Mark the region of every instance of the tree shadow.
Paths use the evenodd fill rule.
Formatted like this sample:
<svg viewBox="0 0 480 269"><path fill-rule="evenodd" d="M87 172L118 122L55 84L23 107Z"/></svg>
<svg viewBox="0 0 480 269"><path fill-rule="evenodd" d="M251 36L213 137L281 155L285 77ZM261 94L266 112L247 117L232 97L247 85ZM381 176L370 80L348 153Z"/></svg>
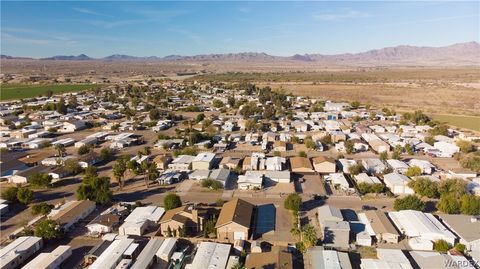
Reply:
<svg viewBox="0 0 480 269"><path fill-rule="evenodd" d="M116 201L133 202L140 200L142 200L152 195L165 193L173 190L175 188L173 187L168 187L166 188L162 188L146 189L133 192L115 194L113 199Z"/></svg>
<svg viewBox="0 0 480 269"><path fill-rule="evenodd" d="M72 195L74 195L74 192L73 192L53 191L53 192L46 190L42 190L44 191L38 191L34 192L34 202L38 203L39 202L47 202L53 200L70 197Z"/></svg>
<svg viewBox="0 0 480 269"><path fill-rule="evenodd" d="M316 208L321 206L325 204L325 202L324 200L316 199L310 199L312 200L304 201L302 204L301 210L304 211L309 211Z"/></svg>

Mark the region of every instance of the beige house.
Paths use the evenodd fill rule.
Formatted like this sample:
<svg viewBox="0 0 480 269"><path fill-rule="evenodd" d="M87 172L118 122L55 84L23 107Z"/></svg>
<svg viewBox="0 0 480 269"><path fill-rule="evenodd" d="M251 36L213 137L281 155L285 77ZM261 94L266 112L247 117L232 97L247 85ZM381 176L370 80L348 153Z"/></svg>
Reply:
<svg viewBox="0 0 480 269"><path fill-rule="evenodd" d="M283 141L275 141L273 145L273 151L276 151L283 152L287 151L287 142Z"/></svg>
<svg viewBox="0 0 480 269"><path fill-rule="evenodd" d="M327 174L336 172L336 164L335 159L322 156L319 156L312 159L313 165L316 172Z"/></svg>
<svg viewBox="0 0 480 269"><path fill-rule="evenodd" d="M216 224L217 234L217 239L232 242L236 240L247 240L249 237L252 220L253 215L254 205L251 204L241 199L236 198L224 204L220 213L218 220Z"/></svg>
<svg viewBox="0 0 480 269"><path fill-rule="evenodd" d="M172 162L172 158L168 155L167 155L159 154L161 155L157 155L153 160L153 161L156 165L157 169L164 170L165 170L168 168L168 164Z"/></svg>
<svg viewBox="0 0 480 269"><path fill-rule="evenodd" d="M335 143L342 141L345 141L346 139L346 135L342 132L334 132L330 134L331 138L331 140L334 144Z"/></svg>
<svg viewBox="0 0 480 269"><path fill-rule="evenodd" d="M278 247L273 247L271 252L253 253L249 254L246 259L245 266L246 269L274 268L281 269L293 269L293 263L292 254L287 251L287 249Z"/></svg>
<svg viewBox="0 0 480 269"><path fill-rule="evenodd" d="M252 157L249 156L245 157L243 161L242 170L253 170L251 163L251 158Z"/></svg>
<svg viewBox="0 0 480 269"><path fill-rule="evenodd" d="M314 172L312 165L309 159L304 157L291 157L290 160L291 171L294 172Z"/></svg>
<svg viewBox="0 0 480 269"><path fill-rule="evenodd" d="M201 152L203 153L199 153L192 161L192 170L208 170L212 168L212 166L215 156L215 154L207 152Z"/></svg>
<svg viewBox="0 0 480 269"><path fill-rule="evenodd" d="M389 153L390 151L390 145L383 141L378 139L375 139L368 142L370 146L374 151L378 153L385 152Z"/></svg>
<svg viewBox="0 0 480 269"><path fill-rule="evenodd" d="M376 210L369 210L364 213L367 220L370 224L372 228L376 235L375 235L378 242L384 241L390 243L395 243L395 244L399 242L399 234L393 225L387 217L384 212Z"/></svg>
<svg viewBox="0 0 480 269"><path fill-rule="evenodd" d="M169 236L169 228L171 233L174 231L178 231L175 234L179 237L179 229L185 229L187 235L194 234L202 230L205 223L207 217L206 210L201 210L190 208L191 207L186 205L167 211L161 219L159 223L159 228L157 232L157 235Z"/></svg>
<svg viewBox="0 0 480 269"><path fill-rule="evenodd" d="M230 169L234 169L238 167L239 167L241 160L242 159L234 157L228 156L222 159L220 163L220 168Z"/></svg>

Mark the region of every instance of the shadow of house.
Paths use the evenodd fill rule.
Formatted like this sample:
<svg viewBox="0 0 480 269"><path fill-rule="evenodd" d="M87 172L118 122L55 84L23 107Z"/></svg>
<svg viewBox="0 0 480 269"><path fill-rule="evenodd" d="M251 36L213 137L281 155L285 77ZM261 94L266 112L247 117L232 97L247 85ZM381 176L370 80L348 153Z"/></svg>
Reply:
<svg viewBox="0 0 480 269"><path fill-rule="evenodd" d="M253 237L256 239L261 237L266 234L270 234L274 233L275 229L276 221L276 207L272 204L267 204L263 205L259 205L256 209L255 228Z"/></svg>
<svg viewBox="0 0 480 269"><path fill-rule="evenodd" d="M358 217L355 211L351 209L341 209L341 212L344 218L344 220L349 221L358 221Z"/></svg>

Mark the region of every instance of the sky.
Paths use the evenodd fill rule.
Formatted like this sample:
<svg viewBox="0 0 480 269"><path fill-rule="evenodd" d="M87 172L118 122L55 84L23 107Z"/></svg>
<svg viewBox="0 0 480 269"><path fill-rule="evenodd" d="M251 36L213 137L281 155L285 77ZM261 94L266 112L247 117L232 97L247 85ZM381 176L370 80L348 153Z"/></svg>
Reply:
<svg viewBox="0 0 480 269"><path fill-rule="evenodd" d="M367 50L400 45L433 46L443 46L461 42L480 41L480 1L461 2L455 1L351 1L311 1L307 2L243 1L213 2L201 1L189 2L185 1L177 2L156 1L152 2L134 1L59 1L1 1L1 53L14 56L45 57L56 55L77 55L83 53L93 57L103 57L113 54L124 54L136 56L192 55L217 53L264 52L272 55L285 56L308 53L332 54L361 52Z"/></svg>

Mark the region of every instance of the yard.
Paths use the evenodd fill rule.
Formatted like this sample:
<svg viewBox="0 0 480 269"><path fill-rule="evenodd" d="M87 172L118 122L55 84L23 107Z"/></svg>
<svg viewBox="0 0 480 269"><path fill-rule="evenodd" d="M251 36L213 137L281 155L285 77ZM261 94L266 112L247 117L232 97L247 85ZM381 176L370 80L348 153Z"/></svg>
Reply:
<svg viewBox="0 0 480 269"><path fill-rule="evenodd" d="M5 84L0 86L1 90L0 99L1 101L18 99L29 98L45 95L48 91L52 91L54 94L58 93L73 92L85 90L98 88L104 86L99 84L69 84L41 85L12 84Z"/></svg>
<svg viewBox="0 0 480 269"><path fill-rule="evenodd" d="M480 117L471 116L455 115L451 115L436 114L432 115L433 119L458 127L478 131L480 131Z"/></svg>

